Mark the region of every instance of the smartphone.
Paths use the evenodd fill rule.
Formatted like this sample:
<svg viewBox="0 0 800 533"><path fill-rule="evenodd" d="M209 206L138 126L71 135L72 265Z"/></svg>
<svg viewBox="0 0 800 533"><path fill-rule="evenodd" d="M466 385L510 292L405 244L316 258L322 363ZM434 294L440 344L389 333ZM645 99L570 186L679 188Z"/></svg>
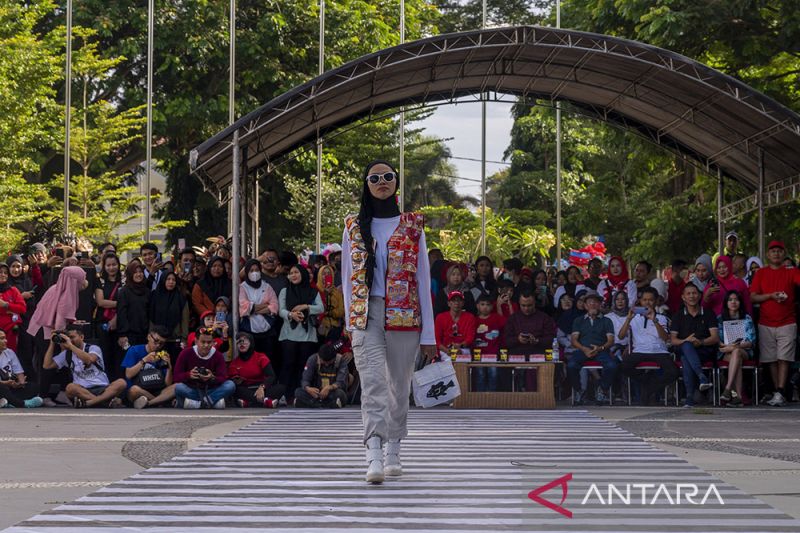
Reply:
<svg viewBox="0 0 800 533"><path fill-rule="evenodd" d="M215 316L215 321L218 322L225 322L226 317L226 313L224 312L217 312Z"/></svg>
<svg viewBox="0 0 800 533"><path fill-rule="evenodd" d="M191 262L184 262L183 265L183 270L184 274L186 274L190 272L192 268L192 266Z"/></svg>
<svg viewBox="0 0 800 533"><path fill-rule="evenodd" d="M638 306L633 308L633 311L635 315L647 316L648 310L646 307L640 307Z"/></svg>

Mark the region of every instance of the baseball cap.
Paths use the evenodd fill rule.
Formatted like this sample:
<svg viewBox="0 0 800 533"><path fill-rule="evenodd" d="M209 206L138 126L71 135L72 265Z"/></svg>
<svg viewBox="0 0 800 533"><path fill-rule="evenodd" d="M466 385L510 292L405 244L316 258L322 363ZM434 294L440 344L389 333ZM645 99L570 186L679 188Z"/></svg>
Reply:
<svg viewBox="0 0 800 533"><path fill-rule="evenodd" d="M726 241L727 239L733 237L739 240L739 239L738 235L736 231L730 231L728 232L727 232L725 237Z"/></svg>
<svg viewBox="0 0 800 533"><path fill-rule="evenodd" d="M448 293L448 297L447 298L448 302L454 298L459 298L464 299L464 294L460 291L452 291Z"/></svg>
<svg viewBox="0 0 800 533"><path fill-rule="evenodd" d="M776 248L780 248L785 250L785 246L783 242L779 240L772 240L769 244L767 248L768 249Z"/></svg>

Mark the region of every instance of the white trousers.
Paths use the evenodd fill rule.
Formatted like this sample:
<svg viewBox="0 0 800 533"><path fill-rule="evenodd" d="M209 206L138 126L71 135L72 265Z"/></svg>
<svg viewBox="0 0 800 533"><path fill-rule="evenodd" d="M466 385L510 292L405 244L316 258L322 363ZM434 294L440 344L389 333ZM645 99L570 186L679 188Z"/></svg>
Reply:
<svg viewBox="0 0 800 533"><path fill-rule="evenodd" d="M352 335L352 345L356 366L359 372L361 387L361 410L364 429L364 442L372 436L379 436L383 442L396 439L404 439L407 435L407 419L411 382L415 364L420 348L420 333L416 331L385 331L385 302L383 297L369 297L368 325L366 330L353 330Z"/></svg>

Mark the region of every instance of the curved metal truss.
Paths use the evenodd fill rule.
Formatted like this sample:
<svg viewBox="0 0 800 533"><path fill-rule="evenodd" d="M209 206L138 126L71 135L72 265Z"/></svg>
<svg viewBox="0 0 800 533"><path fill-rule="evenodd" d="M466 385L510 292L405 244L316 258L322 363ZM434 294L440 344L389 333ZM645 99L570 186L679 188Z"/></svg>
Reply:
<svg viewBox="0 0 800 533"><path fill-rule="evenodd" d="M289 153L362 118L373 119L392 109L446 103L471 94L479 99L498 94L549 101L568 101L583 114L620 126L688 158L707 171L740 181L751 190L758 189L762 169L764 185L781 189L800 177L800 116L738 80L678 54L633 41L597 34L540 27L522 26L443 35L412 42L371 54L332 70L270 101L191 151L190 167L207 189L220 196L231 182L233 131L239 132L239 145L246 149L246 169L271 171Z"/></svg>

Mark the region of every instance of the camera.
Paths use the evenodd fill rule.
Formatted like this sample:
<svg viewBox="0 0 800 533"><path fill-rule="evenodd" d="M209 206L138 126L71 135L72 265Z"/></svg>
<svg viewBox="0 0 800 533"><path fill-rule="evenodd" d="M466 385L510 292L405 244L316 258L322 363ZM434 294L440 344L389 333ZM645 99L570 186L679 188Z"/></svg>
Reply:
<svg viewBox="0 0 800 533"><path fill-rule="evenodd" d="M62 330L54 330L51 335L51 339L53 343L57 344L61 344L64 342L61 337L68 337L68 335L66 331Z"/></svg>
<svg viewBox="0 0 800 533"><path fill-rule="evenodd" d="M197 373L201 376L205 377L211 375L211 370L205 367L197 367Z"/></svg>

